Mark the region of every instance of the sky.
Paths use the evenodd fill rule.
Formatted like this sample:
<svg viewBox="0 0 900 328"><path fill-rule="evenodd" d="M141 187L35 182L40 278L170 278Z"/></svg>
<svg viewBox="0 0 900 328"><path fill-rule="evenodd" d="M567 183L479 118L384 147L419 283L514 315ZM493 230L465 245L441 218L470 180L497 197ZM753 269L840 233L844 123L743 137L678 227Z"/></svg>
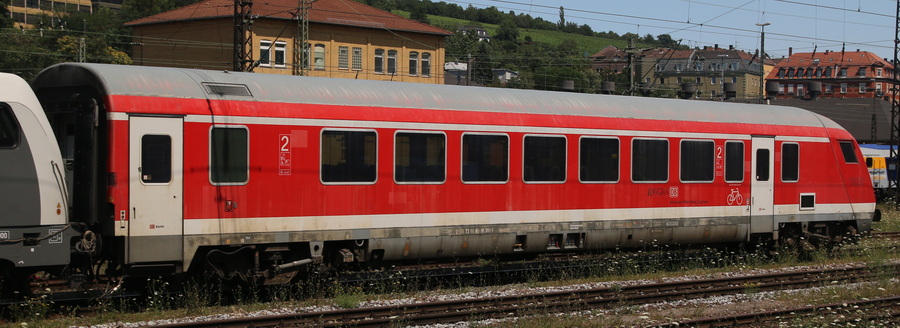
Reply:
<svg viewBox="0 0 900 328"><path fill-rule="evenodd" d="M594 31L613 31L619 34L631 32L642 36L668 34L683 44L693 47L714 46L727 47L732 44L738 49L753 52L760 48L760 24L771 23L765 27L765 51L772 58L788 57L790 47L795 52L808 52L841 51L842 47L849 51L870 51L883 58L893 59L897 2L892 0L620 0L616 1L602 0L434 0L481 8L493 6L504 12L526 13L553 22L559 21L559 6L564 7L566 21L591 26Z"/></svg>

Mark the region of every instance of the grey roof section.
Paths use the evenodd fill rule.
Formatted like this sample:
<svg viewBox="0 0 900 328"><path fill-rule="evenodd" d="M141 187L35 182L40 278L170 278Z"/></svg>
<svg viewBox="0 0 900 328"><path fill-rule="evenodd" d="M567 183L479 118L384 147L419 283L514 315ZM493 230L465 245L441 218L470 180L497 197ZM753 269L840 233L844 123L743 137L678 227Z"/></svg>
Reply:
<svg viewBox="0 0 900 328"><path fill-rule="evenodd" d="M152 96L205 99L209 97L202 83L242 84L248 87L252 97L226 96L221 98L251 101L401 108L424 108L429 109L586 116L591 117L633 118L661 120L766 124L797 126L819 126L834 124L819 116L799 108L685 100L493 88L489 88L326 78L152 67L97 64L66 63L47 68L36 77L32 84L34 89L59 86L72 86L88 83L105 95Z"/></svg>

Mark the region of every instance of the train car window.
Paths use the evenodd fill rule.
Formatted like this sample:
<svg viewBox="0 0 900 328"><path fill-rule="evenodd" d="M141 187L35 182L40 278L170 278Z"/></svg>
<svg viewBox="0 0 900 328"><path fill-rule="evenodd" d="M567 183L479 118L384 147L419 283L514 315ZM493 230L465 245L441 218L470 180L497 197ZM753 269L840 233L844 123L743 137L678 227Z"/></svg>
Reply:
<svg viewBox="0 0 900 328"><path fill-rule="evenodd" d="M637 182L668 182L668 158L669 160L668 140L660 139L633 139L632 144L632 181Z"/></svg>
<svg viewBox="0 0 900 328"><path fill-rule="evenodd" d="M579 167L580 175L581 182L617 182L619 178L619 140L615 138L606 138L584 137L580 141L580 163Z"/></svg>
<svg viewBox="0 0 900 328"><path fill-rule="evenodd" d="M324 130L322 134L321 157L321 178L323 183L372 183L376 182L377 137L375 131L344 131Z"/></svg>
<svg viewBox="0 0 900 328"><path fill-rule="evenodd" d="M395 137L395 181L399 183L408 182L445 182L446 170L446 138L444 134L438 133L422 133L398 132Z"/></svg>
<svg viewBox="0 0 900 328"><path fill-rule="evenodd" d="M509 142L507 135L469 134L464 134L462 140L462 180L465 182L506 182L508 178Z"/></svg>
<svg viewBox="0 0 900 328"><path fill-rule="evenodd" d="M744 178L744 142L728 141L725 144L725 164L724 173L726 182L742 182Z"/></svg>
<svg viewBox="0 0 900 328"><path fill-rule="evenodd" d="M839 143L845 162L849 164L854 163L858 163L858 160L856 156L855 149L854 145L852 141L839 141Z"/></svg>
<svg viewBox="0 0 900 328"><path fill-rule="evenodd" d="M525 136L523 147L523 179L527 182L564 182L566 179L566 138L554 136Z"/></svg>
<svg viewBox="0 0 900 328"><path fill-rule="evenodd" d="M20 129L17 121L14 116L10 107L4 103L0 103L0 148L13 148L17 146L19 142Z"/></svg>
<svg viewBox="0 0 900 328"><path fill-rule="evenodd" d="M799 179L799 144L795 143L782 143L781 178L783 182L797 182Z"/></svg>
<svg viewBox="0 0 900 328"><path fill-rule="evenodd" d="M769 181L769 161L770 153L769 149L757 149L756 164L756 170L757 168L756 177L756 181Z"/></svg>
<svg viewBox="0 0 900 328"><path fill-rule="evenodd" d="M715 143L711 140L682 140L680 150L680 178L682 182L712 182L715 175Z"/></svg>
<svg viewBox="0 0 900 328"><path fill-rule="evenodd" d="M172 146L171 137L167 135L143 135L141 138L141 181L144 183L167 183L171 181L172 173Z"/></svg>
<svg viewBox="0 0 900 328"><path fill-rule="evenodd" d="M246 127L212 127L210 135L210 180L213 184L222 185L247 184L249 176L249 134Z"/></svg>
<svg viewBox="0 0 900 328"><path fill-rule="evenodd" d="M869 157L866 157L865 159L867 168L870 168L870 170L873 166L873 159Z"/></svg>

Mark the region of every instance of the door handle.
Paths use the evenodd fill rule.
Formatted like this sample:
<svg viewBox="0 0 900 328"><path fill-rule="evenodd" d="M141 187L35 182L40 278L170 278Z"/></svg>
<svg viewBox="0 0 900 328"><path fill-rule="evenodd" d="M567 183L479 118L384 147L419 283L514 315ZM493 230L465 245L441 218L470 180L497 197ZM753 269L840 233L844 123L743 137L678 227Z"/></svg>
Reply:
<svg viewBox="0 0 900 328"><path fill-rule="evenodd" d="M136 220L137 217L136 212L136 207L133 207L133 214L131 219L132 221Z"/></svg>

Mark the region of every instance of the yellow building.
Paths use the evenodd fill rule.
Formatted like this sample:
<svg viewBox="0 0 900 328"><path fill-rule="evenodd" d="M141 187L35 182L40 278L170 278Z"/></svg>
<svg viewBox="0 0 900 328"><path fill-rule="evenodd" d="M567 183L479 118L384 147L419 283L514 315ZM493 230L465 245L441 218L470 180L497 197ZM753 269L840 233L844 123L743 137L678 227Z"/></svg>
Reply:
<svg viewBox="0 0 900 328"><path fill-rule="evenodd" d="M298 0L271 0L264 2L255 2L249 9L252 20L247 36L249 53L254 73L303 74L311 76L443 84L444 40L452 32L398 16L354 1L332 0L319 0L312 2L307 14L309 25L306 47L297 47L300 28L298 22L301 13ZM233 0L209 0L130 22L125 25L133 28L133 61L138 65L230 70L234 67L235 9Z"/></svg>
<svg viewBox="0 0 900 328"><path fill-rule="evenodd" d="M51 18L44 22L45 17L58 17L70 12L92 12L94 5L99 5L99 1L83 0L12 0L7 7L11 17L14 21L14 28L48 27L46 28L54 27L58 23Z"/></svg>

